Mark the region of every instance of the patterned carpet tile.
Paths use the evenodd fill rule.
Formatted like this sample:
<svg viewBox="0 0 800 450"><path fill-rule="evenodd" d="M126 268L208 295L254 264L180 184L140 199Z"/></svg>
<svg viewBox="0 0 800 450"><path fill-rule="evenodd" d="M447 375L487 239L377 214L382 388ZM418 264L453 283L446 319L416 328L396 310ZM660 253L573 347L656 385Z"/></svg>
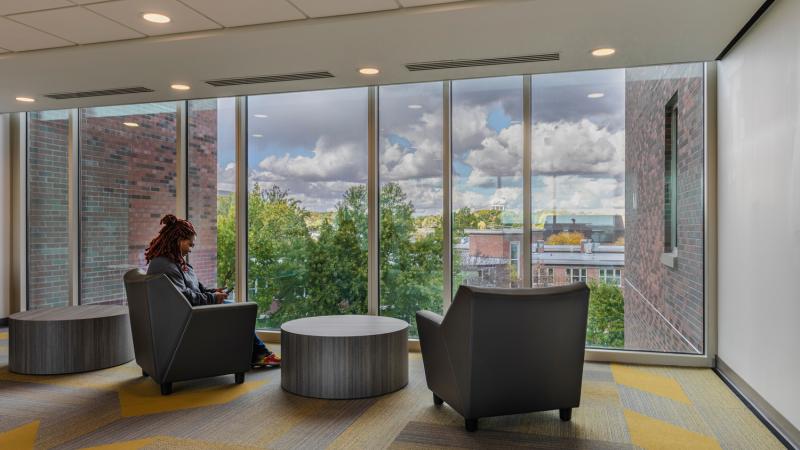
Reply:
<svg viewBox="0 0 800 450"><path fill-rule="evenodd" d="M409 353L409 383L406 388L380 397L356 400L322 400L291 395L280 388L280 370L265 369L249 371L244 385L234 385L232 375L175 383L173 395L161 397L158 385L143 376L135 362L100 371L56 376L27 376L8 372L7 333L0 330L0 449L56 448L63 449L98 448L113 450L134 449L242 449L265 448L393 449L458 448L575 448L579 449L636 448L717 448L778 449L783 447L710 369L634 366L586 362L584 369L581 403L569 423L560 421L557 410L480 419L478 433L465 432L463 418L447 405L435 406L425 380L422 358L418 353Z"/></svg>

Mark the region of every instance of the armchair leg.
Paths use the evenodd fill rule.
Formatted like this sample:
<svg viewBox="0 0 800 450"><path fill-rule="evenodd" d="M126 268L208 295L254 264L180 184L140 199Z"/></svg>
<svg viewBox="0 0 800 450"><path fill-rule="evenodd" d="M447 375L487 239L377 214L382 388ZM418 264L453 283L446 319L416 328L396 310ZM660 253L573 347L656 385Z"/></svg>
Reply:
<svg viewBox="0 0 800 450"><path fill-rule="evenodd" d="M170 395L172 392L172 383L170 382L166 382L168 383L163 383L160 385L161 389L161 394L165 396Z"/></svg>
<svg viewBox="0 0 800 450"><path fill-rule="evenodd" d="M442 398L441 398L434 393L433 394L433 401L436 406L441 405L444 403Z"/></svg>
<svg viewBox="0 0 800 450"><path fill-rule="evenodd" d="M243 372L238 372L236 373L235 374L235 384L243 384L245 380L245 373Z"/></svg>
<svg viewBox="0 0 800 450"><path fill-rule="evenodd" d="M477 430L478 426L478 419L465 419L465 429L470 432L473 432Z"/></svg>
<svg viewBox="0 0 800 450"><path fill-rule="evenodd" d="M565 408L559 410L560 414L560 419L563 421L569 421L571 420L572 412L572 408Z"/></svg>

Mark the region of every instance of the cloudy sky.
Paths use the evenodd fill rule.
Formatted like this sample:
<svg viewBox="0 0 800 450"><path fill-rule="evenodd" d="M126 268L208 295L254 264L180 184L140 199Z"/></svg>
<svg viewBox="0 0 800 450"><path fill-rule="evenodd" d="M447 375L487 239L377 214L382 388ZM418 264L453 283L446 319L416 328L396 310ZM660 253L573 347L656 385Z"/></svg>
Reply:
<svg viewBox="0 0 800 450"><path fill-rule="evenodd" d="M556 209L578 213L624 213L624 70L607 70L533 76L533 191L534 211ZM250 98L248 109L249 182L264 185L279 184L312 211L331 211L349 186L367 183L367 92L366 88L265 95ZM485 209L498 204L522 211L522 77L501 77L488 79L454 81L453 86L453 165L454 207ZM416 84L387 86L380 88L380 183L398 182L414 204L418 214L441 214L442 138L441 82ZM225 99L219 103L220 190L227 190L233 182L233 101ZM603 96L586 97L595 93Z"/></svg>

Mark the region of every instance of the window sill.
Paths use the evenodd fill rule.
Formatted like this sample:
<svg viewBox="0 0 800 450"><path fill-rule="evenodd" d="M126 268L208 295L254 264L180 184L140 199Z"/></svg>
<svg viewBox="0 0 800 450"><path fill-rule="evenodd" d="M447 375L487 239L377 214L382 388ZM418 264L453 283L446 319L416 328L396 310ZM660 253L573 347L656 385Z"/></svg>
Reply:
<svg viewBox="0 0 800 450"><path fill-rule="evenodd" d="M677 248L675 248L672 253L665 253L661 254L660 259L661 263L671 268L675 268L677 262L677 258L678 254Z"/></svg>

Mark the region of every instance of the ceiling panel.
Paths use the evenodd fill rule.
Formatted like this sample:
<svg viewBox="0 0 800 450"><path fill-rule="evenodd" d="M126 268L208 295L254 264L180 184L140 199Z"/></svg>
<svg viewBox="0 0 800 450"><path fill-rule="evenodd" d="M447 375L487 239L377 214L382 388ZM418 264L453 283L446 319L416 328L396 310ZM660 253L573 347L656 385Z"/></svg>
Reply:
<svg viewBox="0 0 800 450"><path fill-rule="evenodd" d="M185 4L226 27L231 27L303 19L307 17L285 0L230 0L223 2L216 0L182 0Z"/></svg>
<svg viewBox="0 0 800 450"><path fill-rule="evenodd" d="M412 7L429 5L447 3L451 3L463 0L398 0L402 7Z"/></svg>
<svg viewBox="0 0 800 450"><path fill-rule="evenodd" d="M29 13L11 16L12 19L71 41L81 44L137 38L146 36L82 7L75 7Z"/></svg>
<svg viewBox="0 0 800 450"><path fill-rule="evenodd" d="M104 3L87 5L86 7L106 17L132 28L141 33L151 36L213 29L222 27L218 24L212 21L176 0L121 0ZM158 24L145 21L141 15L146 12L164 14L171 18L171 22L164 24Z"/></svg>
<svg viewBox="0 0 800 450"><path fill-rule="evenodd" d="M398 4L393 0L339 0L335 1L331 0L293 0L293 4L300 8L304 13L310 17L319 17L341 15L370 12L385 10L398 9Z"/></svg>
<svg viewBox="0 0 800 450"><path fill-rule="evenodd" d="M73 4L66 0L0 0L0 15L6 15L34 11L71 6Z"/></svg>
<svg viewBox="0 0 800 450"><path fill-rule="evenodd" d="M34 29L25 25L20 24L4 18L0 18L0 47L13 51L22 51L65 46L73 45L73 43Z"/></svg>

